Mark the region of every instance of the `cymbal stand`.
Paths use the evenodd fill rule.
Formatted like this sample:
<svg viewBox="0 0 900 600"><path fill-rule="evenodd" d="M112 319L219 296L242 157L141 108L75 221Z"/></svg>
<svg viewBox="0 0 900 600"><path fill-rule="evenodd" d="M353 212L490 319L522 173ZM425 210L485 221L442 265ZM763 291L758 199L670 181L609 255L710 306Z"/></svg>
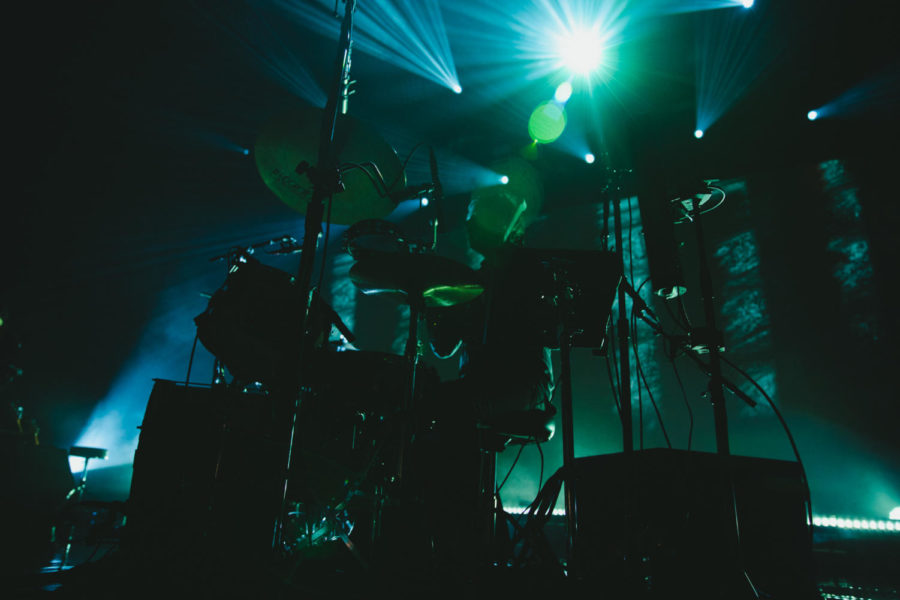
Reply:
<svg viewBox="0 0 900 600"><path fill-rule="evenodd" d="M755 588L747 575L742 563L740 533L733 477L730 458L730 450L724 392L725 384L721 369L720 352L724 350L722 333L717 329L715 314L714 294L701 215L708 210L703 206L713 194L714 188L705 180L700 189L692 189L686 198L680 200L685 216L684 222L693 223L697 246L701 294L704 311L704 328L692 332L690 345L694 348L705 348L709 355L707 373L709 377L708 387L709 397L713 409L716 443L719 466L720 483L727 492L721 515L723 525L729 522L734 524L733 528L725 527L722 531L724 550L738 570L743 572L736 580L748 583L753 596L758 598ZM737 585L729 577L732 573L721 573L720 586L732 597L736 597Z"/></svg>
<svg viewBox="0 0 900 600"><path fill-rule="evenodd" d="M297 172L306 174L314 185L305 216L305 228L297 279L299 294L304 303L301 316L303 325L299 356L299 380L300 386L295 399L283 481L281 505L274 527L272 548L277 551L283 546L283 527L287 508L289 475L291 471L297 418L301 400L306 388L306 358L312 347L313 341L309 331L310 288L319 237L322 233L322 224L326 199L343 189L334 138L335 128L340 114L346 114L349 95L353 16L358 0L345 0L345 9L340 32L332 81L320 128L317 163L313 168L304 162L297 166Z"/></svg>
<svg viewBox="0 0 900 600"><path fill-rule="evenodd" d="M706 248L701 216L701 204L713 191L692 194L690 198L681 202L687 211L686 220L693 224L697 244L701 295L704 311L704 326L700 331L701 335L697 336L696 330L691 336L709 350L708 374L710 378L708 387L710 399L713 407L717 452L724 456L730 455L723 380L719 355L721 351L722 333L717 329L715 316L714 295Z"/></svg>

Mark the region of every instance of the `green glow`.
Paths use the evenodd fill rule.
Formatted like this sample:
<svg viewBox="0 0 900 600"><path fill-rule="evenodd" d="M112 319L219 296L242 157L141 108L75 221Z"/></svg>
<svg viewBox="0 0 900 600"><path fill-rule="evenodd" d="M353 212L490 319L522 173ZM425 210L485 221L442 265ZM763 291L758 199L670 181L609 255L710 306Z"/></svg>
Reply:
<svg viewBox="0 0 900 600"><path fill-rule="evenodd" d="M529 119L528 126L528 132L532 139L539 143L548 144L558 139L563 132L566 126L567 119L565 111L559 104L551 101L547 101L539 105L532 113Z"/></svg>

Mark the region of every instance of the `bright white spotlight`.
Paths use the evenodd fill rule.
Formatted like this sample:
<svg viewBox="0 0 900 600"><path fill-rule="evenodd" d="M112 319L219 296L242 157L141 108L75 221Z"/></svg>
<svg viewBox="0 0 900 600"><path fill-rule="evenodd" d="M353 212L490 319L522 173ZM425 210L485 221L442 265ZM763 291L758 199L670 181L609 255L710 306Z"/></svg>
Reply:
<svg viewBox="0 0 900 600"><path fill-rule="evenodd" d="M602 55L602 42L597 27L589 29L579 29L571 31L559 39L558 54L564 65L570 69L573 73L584 76L588 76L600 66Z"/></svg>
<svg viewBox="0 0 900 600"><path fill-rule="evenodd" d="M701 129L696 129L694 132L694 137L698 139L702 138L704 134L704 131Z"/></svg>
<svg viewBox="0 0 900 600"><path fill-rule="evenodd" d="M500 178L500 183L504 185L508 184L509 182L509 177L506 175L502 175Z"/></svg>
<svg viewBox="0 0 900 600"><path fill-rule="evenodd" d="M754 0L742 0L741 3L744 8L748 9L752 7L754 3Z"/></svg>
<svg viewBox="0 0 900 600"><path fill-rule="evenodd" d="M590 164L594 163L595 159L595 157L592 153L588 153L584 155L584 159L586 163Z"/></svg>
<svg viewBox="0 0 900 600"><path fill-rule="evenodd" d="M900 520L900 506L897 506L892 509L889 514L889 519L894 520Z"/></svg>
<svg viewBox="0 0 900 600"><path fill-rule="evenodd" d="M564 103L568 101L572 94L573 89L571 84L568 80L559 85L556 89L554 96L555 100L560 103Z"/></svg>
<svg viewBox="0 0 900 600"><path fill-rule="evenodd" d="M454 83L452 87L451 90L457 94L461 94L462 90L462 88L458 83Z"/></svg>
<svg viewBox="0 0 900 600"><path fill-rule="evenodd" d="M819 115L817 111L815 110L810 110L807 114L807 116L808 120L813 121L817 119Z"/></svg>
<svg viewBox="0 0 900 600"><path fill-rule="evenodd" d="M421 207L425 207L428 206L429 202L429 201L427 197L423 197L421 198L420 199L420 205Z"/></svg>

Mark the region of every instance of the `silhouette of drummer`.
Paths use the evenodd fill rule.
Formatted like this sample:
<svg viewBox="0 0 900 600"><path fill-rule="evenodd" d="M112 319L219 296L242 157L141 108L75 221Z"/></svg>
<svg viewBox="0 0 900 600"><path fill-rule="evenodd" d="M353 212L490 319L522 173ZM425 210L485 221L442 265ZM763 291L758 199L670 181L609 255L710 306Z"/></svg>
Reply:
<svg viewBox="0 0 900 600"><path fill-rule="evenodd" d="M458 377L442 382L427 404L432 425L420 437L416 454L422 465L424 498L432 530L434 550L438 565L465 575L477 567L485 520L479 515L480 453L479 423L506 412L547 408L550 404L554 386L550 351L531 324L520 319L516 307L526 299L517 297L528 292L528 273L518 273L512 258L524 238L526 202L518 195L499 187L480 194L473 194L466 221L466 231L469 247L483 257L478 272L485 291L475 300L457 306L426 309L425 316L431 350L440 358L459 357Z"/></svg>

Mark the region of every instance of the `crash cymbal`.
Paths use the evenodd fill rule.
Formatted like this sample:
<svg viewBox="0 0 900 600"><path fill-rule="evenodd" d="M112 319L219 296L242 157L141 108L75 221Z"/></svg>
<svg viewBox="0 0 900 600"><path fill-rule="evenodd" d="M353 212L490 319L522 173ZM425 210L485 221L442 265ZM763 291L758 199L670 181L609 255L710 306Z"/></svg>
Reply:
<svg viewBox="0 0 900 600"><path fill-rule="evenodd" d="M370 126L348 115L342 115L337 121L334 137L336 153L342 166L343 190L332 196L330 219L334 224L349 225L364 219L383 218L393 211L395 203L365 171L347 166L374 163L378 168L389 191L401 190L407 183L401 162L393 148ZM282 113L268 122L258 135L254 151L257 168L265 184L289 207L304 214L313 192L313 184L307 174L297 173L297 167L304 161L314 167L318 161L319 133L323 116L323 110L309 107ZM375 170L368 165L369 174L377 177Z"/></svg>
<svg viewBox="0 0 900 600"><path fill-rule="evenodd" d="M352 266L349 272L350 279L364 294L386 296L403 303L411 304L416 298L420 299L425 307L447 307L465 303L473 300L483 293L484 287L477 273L468 267L444 256L429 254L397 253L381 253L372 251L366 254Z"/></svg>

